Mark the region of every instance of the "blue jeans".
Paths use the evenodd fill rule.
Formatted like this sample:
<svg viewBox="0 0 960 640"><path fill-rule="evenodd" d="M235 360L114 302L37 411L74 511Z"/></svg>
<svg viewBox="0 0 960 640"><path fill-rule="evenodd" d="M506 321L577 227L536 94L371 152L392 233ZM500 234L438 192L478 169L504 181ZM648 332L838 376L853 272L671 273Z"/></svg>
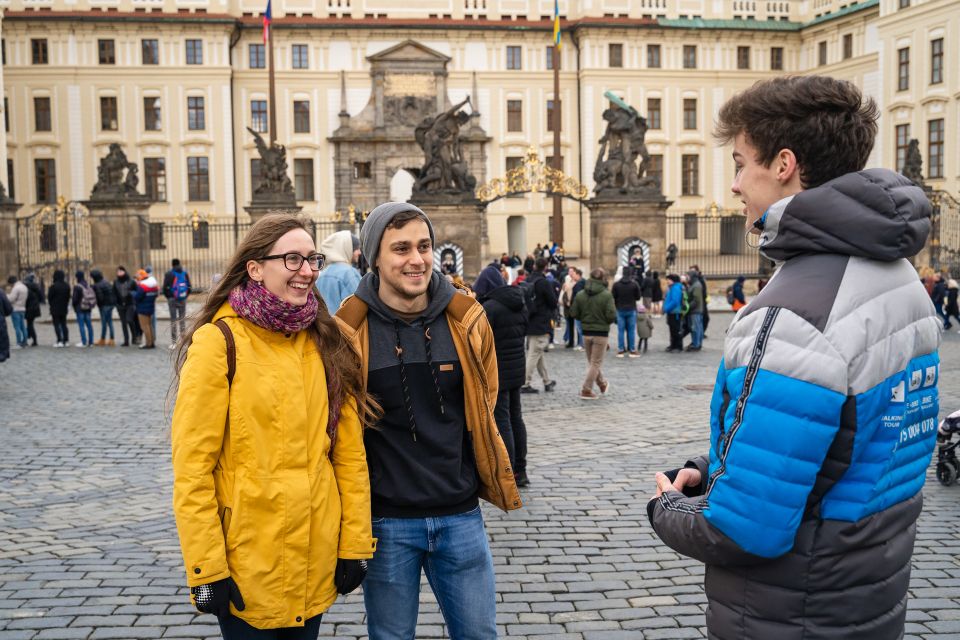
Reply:
<svg viewBox="0 0 960 640"><path fill-rule="evenodd" d="M690 327L692 339L691 347L696 348L701 348L704 333L703 324L703 313L689 313L690 321Z"/></svg>
<svg viewBox="0 0 960 640"><path fill-rule="evenodd" d="M420 518L374 518L373 523L373 536L379 539L374 558L368 562L368 572L363 585L369 640L414 640L418 614L421 570L425 573L438 602L451 640L493 640L497 639L494 570L481 512L478 507L466 513L448 516Z"/></svg>
<svg viewBox="0 0 960 640"><path fill-rule="evenodd" d="M77 320L81 339L81 343L85 346L89 345L93 343L93 329L90 311L76 311Z"/></svg>
<svg viewBox="0 0 960 640"><path fill-rule="evenodd" d="M626 350L631 352L635 351L636 319L636 309L624 310L618 308L617 313L618 341L618 351L621 352L625 351L625 336L627 346Z"/></svg>
<svg viewBox="0 0 960 640"><path fill-rule="evenodd" d="M16 345L25 346L27 342L27 331L24 311L13 311L11 317L16 336Z"/></svg>
<svg viewBox="0 0 960 640"><path fill-rule="evenodd" d="M115 335L114 337L113 316L114 306L110 305L106 306L100 308L101 322L101 341L106 339L107 332L109 328L109 339L114 341Z"/></svg>

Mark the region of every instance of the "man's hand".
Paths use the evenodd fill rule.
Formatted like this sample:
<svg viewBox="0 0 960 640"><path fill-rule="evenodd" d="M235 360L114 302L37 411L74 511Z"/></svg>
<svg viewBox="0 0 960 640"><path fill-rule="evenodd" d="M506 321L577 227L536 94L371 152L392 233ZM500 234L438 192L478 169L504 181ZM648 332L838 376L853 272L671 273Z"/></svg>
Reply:
<svg viewBox="0 0 960 640"><path fill-rule="evenodd" d="M683 493L685 488L690 487L698 487L701 483L701 475L700 471L694 468L684 468L664 473L659 472L655 475L655 479L657 486L657 490L654 499L658 498L666 491L678 491Z"/></svg>

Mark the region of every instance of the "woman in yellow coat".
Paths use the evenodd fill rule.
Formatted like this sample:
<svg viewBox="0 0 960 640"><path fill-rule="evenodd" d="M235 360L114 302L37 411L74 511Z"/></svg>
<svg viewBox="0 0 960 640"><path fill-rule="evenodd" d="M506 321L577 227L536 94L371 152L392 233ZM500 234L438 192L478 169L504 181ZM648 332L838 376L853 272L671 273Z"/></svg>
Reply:
<svg viewBox="0 0 960 640"><path fill-rule="evenodd" d="M365 576L365 559L371 558L377 544L371 533L369 480L359 416L376 410L364 395L359 364L313 287L324 262L303 222L295 216L279 214L265 216L250 229L181 345L177 360L177 393L172 430L175 514L187 577L194 603L200 611L217 615L225 640L255 638L315 639L318 634L321 615L340 594L355 590Z"/></svg>

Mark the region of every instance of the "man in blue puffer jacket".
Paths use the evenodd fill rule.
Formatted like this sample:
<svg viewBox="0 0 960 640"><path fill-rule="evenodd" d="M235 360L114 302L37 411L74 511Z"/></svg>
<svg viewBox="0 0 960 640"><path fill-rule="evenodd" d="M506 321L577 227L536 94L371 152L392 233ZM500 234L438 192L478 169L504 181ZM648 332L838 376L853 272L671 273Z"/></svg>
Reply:
<svg viewBox="0 0 960 640"><path fill-rule="evenodd" d="M720 111L717 138L733 142L737 173L732 189L745 205L747 230L759 235L760 252L778 263L778 271L759 295L740 311L729 328L711 405L710 456L689 460L683 469L657 475L657 497L647 505L652 527L668 546L705 563L708 637L720 640L885 640L903 637L913 545L926 471L934 447L937 424L940 327L933 306L908 259L920 251L930 231L930 205L920 188L898 174L882 169L863 170L876 133L877 107L848 82L810 75L760 83L731 99Z"/></svg>

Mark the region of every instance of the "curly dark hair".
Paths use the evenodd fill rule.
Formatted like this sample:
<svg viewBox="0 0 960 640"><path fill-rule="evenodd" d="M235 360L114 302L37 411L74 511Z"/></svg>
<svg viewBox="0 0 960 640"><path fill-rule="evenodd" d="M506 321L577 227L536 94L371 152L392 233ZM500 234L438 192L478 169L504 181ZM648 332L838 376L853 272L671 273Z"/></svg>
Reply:
<svg viewBox="0 0 960 640"><path fill-rule="evenodd" d="M874 143L877 132L878 108L872 98L864 98L858 88L850 82L824 76L779 77L756 83L750 88L734 96L721 107L714 137L722 143L728 143L742 132L757 150L759 162L766 166L771 164L781 149L790 149L797 158L803 188L812 188L845 174L863 169Z"/></svg>

